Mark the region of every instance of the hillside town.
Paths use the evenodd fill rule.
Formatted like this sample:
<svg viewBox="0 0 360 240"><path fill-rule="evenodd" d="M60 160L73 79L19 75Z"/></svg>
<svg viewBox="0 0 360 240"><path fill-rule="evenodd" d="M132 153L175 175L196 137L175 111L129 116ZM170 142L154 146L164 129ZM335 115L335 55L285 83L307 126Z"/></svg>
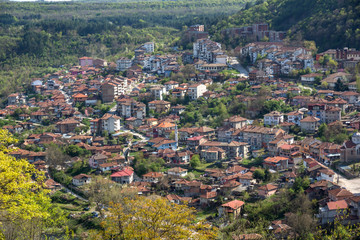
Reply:
<svg viewBox="0 0 360 240"><path fill-rule="evenodd" d="M250 217L242 211L248 202L264 201L277 195L286 189L303 192L310 201L316 200L318 225L332 224L340 214L344 223L360 223L360 189L356 187L360 182L360 86L353 69L359 68L360 51L352 48L332 49L316 54L312 49L283 41L285 33L270 30L268 25L259 23L252 26L226 30L227 34L249 37L255 41L238 47L231 53L222 48L221 43L213 42L202 24L189 27L185 34L193 43L193 51L176 50L158 55L156 42L146 42L136 48L131 57L123 57L113 62L87 56L81 57L77 65L62 68L56 72L34 80L21 91L8 95L6 105L0 111L0 125L19 139L18 149L10 154L17 158L24 158L45 174L47 188L54 192L63 189L86 200L88 187L95 179L103 178L131 188L142 196L159 195L174 203L194 207L208 222L225 227L234 219ZM283 218L274 220L268 228L277 239L296 234L295 228L289 221L292 213L286 212ZM237 239L263 239L261 235L250 238L245 234ZM96 207L94 216L103 209Z"/></svg>

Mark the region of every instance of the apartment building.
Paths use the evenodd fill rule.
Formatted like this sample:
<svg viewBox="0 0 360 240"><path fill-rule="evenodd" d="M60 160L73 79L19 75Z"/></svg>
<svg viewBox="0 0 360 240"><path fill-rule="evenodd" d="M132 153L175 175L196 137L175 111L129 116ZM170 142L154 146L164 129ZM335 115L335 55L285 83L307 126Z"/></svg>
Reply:
<svg viewBox="0 0 360 240"><path fill-rule="evenodd" d="M284 115L281 113L277 111L274 111L264 115L264 125L274 126L278 125L283 122L284 122Z"/></svg>
<svg viewBox="0 0 360 240"><path fill-rule="evenodd" d="M170 110L170 106L171 106L170 102L169 102L162 100L156 100L148 103L149 110L153 110L158 113L167 112Z"/></svg>
<svg viewBox="0 0 360 240"><path fill-rule="evenodd" d="M120 130L120 117L109 113L106 113L101 119L100 117L101 123L101 127L103 132L106 131L109 133L111 133L116 132Z"/></svg>
<svg viewBox="0 0 360 240"><path fill-rule="evenodd" d="M117 67L117 71L124 71L128 69L132 66L133 60L128 58L123 57L119 59L116 62Z"/></svg>
<svg viewBox="0 0 360 240"><path fill-rule="evenodd" d="M281 134L285 134L285 131L281 129L277 129L271 128L249 125L245 127L240 129L239 129L232 134L232 138L236 141L245 142L249 144L251 149L254 150L263 148L267 148L270 142L272 141Z"/></svg>
<svg viewBox="0 0 360 240"><path fill-rule="evenodd" d="M101 89L101 93L103 103L112 102L121 95L124 94L128 86L127 83L127 79L115 79L106 82L102 84Z"/></svg>
<svg viewBox="0 0 360 240"><path fill-rule="evenodd" d="M188 94L190 98L190 99L195 100L202 96L207 90L205 85L203 84L193 84L188 87Z"/></svg>
<svg viewBox="0 0 360 240"><path fill-rule="evenodd" d="M144 103L138 102L131 98L121 98L117 99L117 112L119 116L127 118L132 117L134 117L138 119L144 119L146 116L146 106Z"/></svg>

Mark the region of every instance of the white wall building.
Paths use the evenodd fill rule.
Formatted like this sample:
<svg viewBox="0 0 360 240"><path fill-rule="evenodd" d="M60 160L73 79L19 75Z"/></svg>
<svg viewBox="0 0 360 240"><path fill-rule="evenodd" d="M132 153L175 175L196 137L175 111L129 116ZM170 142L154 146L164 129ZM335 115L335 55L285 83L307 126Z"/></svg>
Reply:
<svg viewBox="0 0 360 240"><path fill-rule="evenodd" d="M101 123L102 131L106 131L109 133L111 133L116 132L120 130L120 117L118 116L107 113L101 118Z"/></svg>
<svg viewBox="0 0 360 240"><path fill-rule="evenodd" d="M120 71L124 71L131 67L132 65L132 61L133 63L132 59L125 58L121 58L116 61L117 66L117 70Z"/></svg>
<svg viewBox="0 0 360 240"><path fill-rule="evenodd" d="M269 125L274 126L279 124L283 122L284 122L284 117L282 113L275 111L272 112L264 115L264 125Z"/></svg>
<svg viewBox="0 0 360 240"><path fill-rule="evenodd" d="M203 95L207 90L205 85L203 84L192 84L194 85L190 85L188 89L188 94L190 98L190 99L195 100Z"/></svg>

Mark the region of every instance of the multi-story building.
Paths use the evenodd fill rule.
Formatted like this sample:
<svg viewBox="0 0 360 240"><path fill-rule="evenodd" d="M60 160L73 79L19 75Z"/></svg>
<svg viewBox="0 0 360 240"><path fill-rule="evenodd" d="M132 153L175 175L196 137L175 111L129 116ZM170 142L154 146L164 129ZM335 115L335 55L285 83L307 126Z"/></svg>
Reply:
<svg viewBox="0 0 360 240"><path fill-rule="evenodd" d="M188 94L190 98L190 99L195 100L203 95L207 90L205 85L203 84L193 84L189 86L188 90Z"/></svg>
<svg viewBox="0 0 360 240"><path fill-rule="evenodd" d="M245 142L249 144L251 149L253 150L260 149L266 147L266 149L271 141L272 141L278 136L285 133L285 131L281 129L269 128L250 125L248 125L241 129L239 129L232 134L232 138L236 141Z"/></svg>
<svg viewBox="0 0 360 240"><path fill-rule="evenodd" d="M170 110L170 102L165 101L161 100L156 100L148 103L149 109L149 110L153 110L158 113L167 112Z"/></svg>
<svg viewBox="0 0 360 240"><path fill-rule="evenodd" d="M304 113L300 111L296 110L298 111L294 111L287 114L288 121L287 119L287 121L295 124L299 126L300 126L300 120L304 119L303 118Z"/></svg>
<svg viewBox="0 0 360 240"><path fill-rule="evenodd" d="M106 82L102 84L101 89L101 94L103 102L112 102L121 95L124 94L127 88L127 79L114 79L116 80L111 80Z"/></svg>
<svg viewBox="0 0 360 240"><path fill-rule="evenodd" d="M205 61L209 63L216 63L216 56L219 55L224 55L224 51L221 50L221 44L210 40L211 39L204 38L202 39L198 39L193 45L193 54L194 58Z"/></svg>
<svg viewBox="0 0 360 240"><path fill-rule="evenodd" d="M303 132L312 133L314 133L318 128L320 124L319 122L320 120L319 118L311 116L309 116L301 120L300 121L300 127Z"/></svg>
<svg viewBox="0 0 360 240"><path fill-rule="evenodd" d="M360 133L354 133L351 140L345 142L341 148L340 147L341 153L341 161L349 162L352 161L358 161L360 158Z"/></svg>
<svg viewBox="0 0 360 240"><path fill-rule="evenodd" d="M74 132L75 128L80 124L77 120L69 118L67 119L66 119L57 123L56 122L57 131L61 133L67 133Z"/></svg>
<svg viewBox="0 0 360 240"><path fill-rule="evenodd" d="M142 47L143 48L144 48L146 53L150 53L154 52L155 46L154 42L147 42L143 44Z"/></svg>
<svg viewBox="0 0 360 240"><path fill-rule="evenodd" d="M246 126L248 123L248 119L242 117L237 115L235 115L229 118L224 120L223 125L226 126L236 129L239 129Z"/></svg>
<svg viewBox="0 0 360 240"><path fill-rule="evenodd" d="M138 102L131 98L121 98L117 99L117 112L119 116L127 118L132 117L134 117L138 119L144 119L146 116L146 106L144 103Z"/></svg>
<svg viewBox="0 0 360 240"><path fill-rule="evenodd" d="M159 86L152 87L150 90L152 94L156 100L163 100L163 95L166 94L167 94L166 88L163 86L159 85Z"/></svg>
<svg viewBox="0 0 360 240"><path fill-rule="evenodd" d="M313 116L320 119L320 123L331 123L337 121L341 121L341 108L332 106L329 106L325 104L309 104L308 107L308 115Z"/></svg>
<svg viewBox="0 0 360 240"><path fill-rule="evenodd" d="M282 113L275 111L269 113L264 115L264 125L266 125L273 126L278 125L283 122L284 122L284 115Z"/></svg>
<svg viewBox="0 0 360 240"><path fill-rule="evenodd" d="M116 132L120 130L120 117L115 115L109 114L111 113L106 113L101 119L100 117L101 122L101 126L102 132L106 131L109 133L111 133Z"/></svg>
<svg viewBox="0 0 360 240"><path fill-rule="evenodd" d="M124 71L131 67L133 62L132 59L127 58L123 57L119 59L116 62L117 66L117 70L120 71Z"/></svg>
<svg viewBox="0 0 360 240"><path fill-rule="evenodd" d="M242 157L246 157L248 153L249 149L249 144L245 142L239 142L233 141L229 143L223 142L210 141L206 141L206 142L200 144L200 147L202 156L208 155L209 154L206 150L213 148L214 151L214 147L219 148L225 150L225 153L228 158ZM219 156L224 156L218 152L216 155Z"/></svg>

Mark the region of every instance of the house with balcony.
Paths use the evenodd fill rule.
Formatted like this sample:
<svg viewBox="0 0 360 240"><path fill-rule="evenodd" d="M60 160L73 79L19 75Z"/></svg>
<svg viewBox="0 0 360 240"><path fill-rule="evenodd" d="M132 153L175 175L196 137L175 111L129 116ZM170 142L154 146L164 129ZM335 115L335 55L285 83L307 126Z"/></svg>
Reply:
<svg viewBox="0 0 360 240"><path fill-rule="evenodd" d="M278 125L283 122L284 122L284 115L281 113L277 111L274 111L264 115L264 125L269 126L274 126Z"/></svg>
<svg viewBox="0 0 360 240"><path fill-rule="evenodd" d="M294 112L287 113L287 117L288 119L287 121L295 124L299 126L300 126L300 120L304 119L303 118L304 113L298 110L296 111L292 111Z"/></svg>

